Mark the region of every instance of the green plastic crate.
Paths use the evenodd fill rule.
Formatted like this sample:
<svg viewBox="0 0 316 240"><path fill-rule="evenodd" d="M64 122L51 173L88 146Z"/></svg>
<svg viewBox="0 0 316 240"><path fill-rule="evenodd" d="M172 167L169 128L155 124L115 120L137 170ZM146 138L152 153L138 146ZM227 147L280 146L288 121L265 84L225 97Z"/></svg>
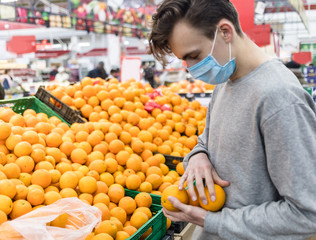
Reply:
<svg viewBox="0 0 316 240"><path fill-rule="evenodd" d="M35 97L31 96L33 97L28 97L16 99L5 100L1 100L0 103L0 107L8 107L12 108L13 111L20 114L23 114L25 110L29 109L33 109L36 113L44 113L49 117L55 116L59 118L62 121L66 123L70 126L67 122L56 113Z"/></svg>
<svg viewBox="0 0 316 240"><path fill-rule="evenodd" d="M174 165L173 160L175 160L179 162L183 162L184 157L180 157L169 155L163 154L163 157L164 155L166 161L165 163L169 168L171 170L176 170L177 163L176 165L175 163Z"/></svg>
<svg viewBox="0 0 316 240"><path fill-rule="evenodd" d="M137 240L150 228L152 228L152 233L145 239L148 240L160 240L165 236L166 230L166 222L167 220L162 211L162 206L153 203L150 209L153 215L153 217L145 224L140 228L139 228L137 232L131 236L128 240ZM126 189L125 190L125 196L129 196L133 198L135 198L135 197L139 192Z"/></svg>

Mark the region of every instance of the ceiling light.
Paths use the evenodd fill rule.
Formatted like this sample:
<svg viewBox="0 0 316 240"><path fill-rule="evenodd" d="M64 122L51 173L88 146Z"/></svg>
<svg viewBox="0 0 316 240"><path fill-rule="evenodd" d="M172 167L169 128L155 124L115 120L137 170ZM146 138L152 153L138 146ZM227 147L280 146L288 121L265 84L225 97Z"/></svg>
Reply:
<svg viewBox="0 0 316 240"><path fill-rule="evenodd" d="M1 0L1 3L6 3L17 2L17 0Z"/></svg>
<svg viewBox="0 0 316 240"><path fill-rule="evenodd" d="M90 42L82 42L78 44L80 47L89 47L90 46Z"/></svg>

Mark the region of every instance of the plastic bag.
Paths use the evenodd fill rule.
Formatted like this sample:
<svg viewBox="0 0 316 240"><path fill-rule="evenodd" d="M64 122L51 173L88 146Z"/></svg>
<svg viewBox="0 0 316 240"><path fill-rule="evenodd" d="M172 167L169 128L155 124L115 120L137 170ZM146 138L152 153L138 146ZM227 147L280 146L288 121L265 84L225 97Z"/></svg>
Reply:
<svg viewBox="0 0 316 240"><path fill-rule="evenodd" d="M0 227L0 240L75 240L84 240L89 233L91 233L94 227L101 222L102 212L97 208L84 203L77 198L73 197L74 198L67 198L61 199L50 205L39 208L20 217L14 220L3 223ZM65 228L46 225L61 215L66 216L65 221Z"/></svg>

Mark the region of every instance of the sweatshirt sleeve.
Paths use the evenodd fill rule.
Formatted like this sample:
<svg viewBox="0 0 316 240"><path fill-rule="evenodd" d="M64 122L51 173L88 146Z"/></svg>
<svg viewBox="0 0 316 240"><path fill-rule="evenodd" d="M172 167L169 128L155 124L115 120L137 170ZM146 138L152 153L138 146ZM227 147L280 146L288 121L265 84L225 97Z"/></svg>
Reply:
<svg viewBox="0 0 316 240"><path fill-rule="evenodd" d="M231 209L225 208L220 212L214 213L208 212L205 220L204 231L213 234L217 234L224 239L305 239L316 234L316 133L316 115L314 110L306 105L300 104L294 104L276 113L269 118L261 125L261 129L264 141L266 154L267 164L270 177L280 196L278 201L270 202L266 202L258 206L254 205L247 206L237 209Z"/></svg>
<svg viewBox="0 0 316 240"><path fill-rule="evenodd" d="M196 154L201 152L207 154L207 155L210 160L210 154L208 148L209 129L210 121L210 104L209 104L206 117L206 121L204 130L202 134L198 137L197 144L192 150L190 153L185 156L183 161L184 165L185 169L186 168L191 157Z"/></svg>

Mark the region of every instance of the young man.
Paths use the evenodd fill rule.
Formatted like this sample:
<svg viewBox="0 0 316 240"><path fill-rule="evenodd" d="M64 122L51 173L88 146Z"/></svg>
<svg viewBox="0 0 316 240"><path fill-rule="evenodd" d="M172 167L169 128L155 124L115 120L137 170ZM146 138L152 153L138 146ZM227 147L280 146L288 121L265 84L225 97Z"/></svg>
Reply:
<svg viewBox="0 0 316 240"><path fill-rule="evenodd" d="M226 204L220 212L208 212L203 209L183 204L173 197L169 197L172 203L181 212L171 212L165 209L164 214L173 221L189 221L199 226L194 236L198 239L302 239L316 235L316 107L312 99L299 83L297 79L283 64L266 56L241 30L236 9L228 0L164 0L153 17L152 31L149 37L151 50L155 57L163 62L166 55L174 54L177 58L185 60L193 77L217 85L214 92L209 106L204 133L199 138L197 146L184 159L186 170L180 181L179 188L183 189L183 182L187 181L190 194L194 200L196 196L193 185L194 179L202 201L207 201L204 192L203 180L208 188L212 201L216 199L213 183L221 184L226 193Z"/></svg>

